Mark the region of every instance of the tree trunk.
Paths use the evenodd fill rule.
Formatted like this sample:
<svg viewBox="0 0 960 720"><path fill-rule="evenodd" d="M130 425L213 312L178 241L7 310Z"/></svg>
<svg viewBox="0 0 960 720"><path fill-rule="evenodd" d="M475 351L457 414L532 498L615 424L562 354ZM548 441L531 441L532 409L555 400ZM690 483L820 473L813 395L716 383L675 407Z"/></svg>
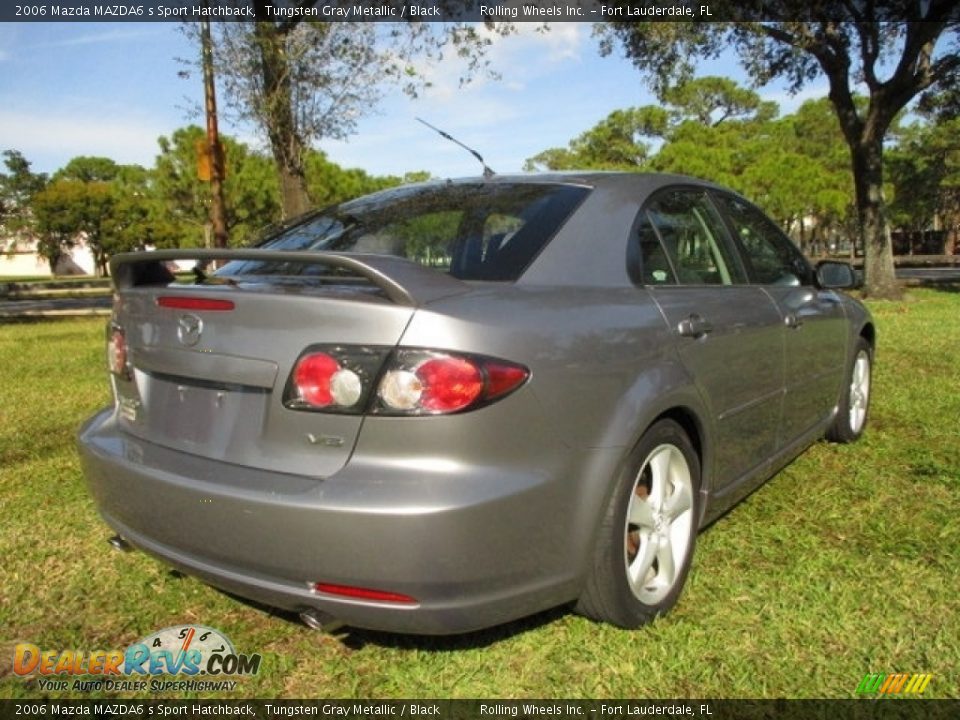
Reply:
<svg viewBox="0 0 960 720"><path fill-rule="evenodd" d="M285 32L274 22L259 19L267 16L265 0L256 0L255 5L256 21L254 31L260 55L263 84L263 106L261 110L280 182L283 218L287 219L307 212L311 207L303 165L304 146L297 129L292 106L293 100L285 41Z"/></svg>
<svg viewBox="0 0 960 720"><path fill-rule="evenodd" d="M219 139L216 96L213 62L213 49L209 19L204 19L201 23L202 60L204 80L206 131L209 159L211 198L210 215L213 233L214 247L225 248L229 245L229 239L226 222L226 209L224 193L225 165L224 149Z"/></svg>
<svg viewBox="0 0 960 720"><path fill-rule="evenodd" d="M94 251L94 273L95 277L107 277L106 263L104 258L101 253Z"/></svg>
<svg viewBox="0 0 960 720"><path fill-rule="evenodd" d="M889 227L886 222L882 192L883 169L882 160L882 136L878 138L866 138L858 144L851 144L851 148L859 223L859 239L864 252L865 295L875 298L888 299L900 299L901 291L895 277L892 243Z"/></svg>
<svg viewBox="0 0 960 720"><path fill-rule="evenodd" d="M308 194L302 159L302 147L296 150L292 159L287 156L279 156L275 150L274 155L280 182L283 218L287 219L301 215L311 209L312 205Z"/></svg>
<svg viewBox="0 0 960 720"><path fill-rule="evenodd" d="M51 276L57 277L57 267L64 253L58 251L54 251L49 253L46 257L50 270Z"/></svg>

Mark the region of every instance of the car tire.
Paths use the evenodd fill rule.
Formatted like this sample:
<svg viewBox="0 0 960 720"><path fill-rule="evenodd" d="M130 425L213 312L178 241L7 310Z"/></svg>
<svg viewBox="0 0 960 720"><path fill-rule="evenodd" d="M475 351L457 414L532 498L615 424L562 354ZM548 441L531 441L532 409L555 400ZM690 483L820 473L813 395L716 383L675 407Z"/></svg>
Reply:
<svg viewBox="0 0 960 720"><path fill-rule="evenodd" d="M867 340L860 336L857 341L838 404L837 414L826 434L828 440L840 443L854 442L862 436L867 424L870 398L873 351Z"/></svg>
<svg viewBox="0 0 960 720"><path fill-rule="evenodd" d="M671 608L679 598L690 567L699 523L700 461L688 436L681 426L671 419L657 421L645 432L625 462L599 530L591 568L582 594L574 608L577 612L590 618L630 629L648 623Z"/></svg>

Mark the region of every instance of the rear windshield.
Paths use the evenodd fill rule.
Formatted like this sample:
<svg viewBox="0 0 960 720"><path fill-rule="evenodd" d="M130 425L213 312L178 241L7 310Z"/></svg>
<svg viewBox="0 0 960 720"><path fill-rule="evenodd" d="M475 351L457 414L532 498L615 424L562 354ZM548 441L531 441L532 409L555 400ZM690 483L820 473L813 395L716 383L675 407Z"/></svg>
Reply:
<svg viewBox="0 0 960 720"><path fill-rule="evenodd" d="M312 215L299 224L286 228L260 245L262 249L300 251L310 250L391 255L406 258L464 280L513 281L519 277L589 191L581 186L517 183L481 183L473 184L449 183L445 185L400 188L345 203ZM330 277L332 268L281 262L232 261L215 273L219 276L266 275Z"/></svg>

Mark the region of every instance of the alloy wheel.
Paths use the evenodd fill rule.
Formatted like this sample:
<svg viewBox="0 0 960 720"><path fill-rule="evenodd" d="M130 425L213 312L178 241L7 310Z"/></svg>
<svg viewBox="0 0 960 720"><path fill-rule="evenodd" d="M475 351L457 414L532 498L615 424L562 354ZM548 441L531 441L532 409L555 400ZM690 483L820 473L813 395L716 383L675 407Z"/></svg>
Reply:
<svg viewBox="0 0 960 720"><path fill-rule="evenodd" d="M690 469L681 450L672 444L663 444L656 447L646 458L635 480L626 515L624 557L627 580L631 591L641 602L652 605L661 601L674 587L691 542L691 524L693 520L693 483Z"/></svg>

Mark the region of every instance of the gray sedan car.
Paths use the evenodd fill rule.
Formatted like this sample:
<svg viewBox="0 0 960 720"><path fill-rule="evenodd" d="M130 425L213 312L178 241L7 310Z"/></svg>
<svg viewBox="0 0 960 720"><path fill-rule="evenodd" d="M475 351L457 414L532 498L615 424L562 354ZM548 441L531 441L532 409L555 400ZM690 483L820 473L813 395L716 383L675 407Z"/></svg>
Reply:
<svg viewBox="0 0 960 720"><path fill-rule="evenodd" d="M777 226L741 196L703 181L670 175L587 173L484 178L401 187L328 208L282 228L255 249L146 252L116 256L111 263L117 292L106 344L114 401L80 429L79 445L91 493L116 538L231 593L298 612L313 627L339 623L392 631L443 634L486 627L569 602L589 617L630 628L649 621L676 604L689 570L697 533L822 436L845 443L862 435L867 419L875 330L867 310L838 289L854 287L857 277L848 265L828 261L813 268ZM204 261L190 282L173 277L165 262L188 257Z"/></svg>

